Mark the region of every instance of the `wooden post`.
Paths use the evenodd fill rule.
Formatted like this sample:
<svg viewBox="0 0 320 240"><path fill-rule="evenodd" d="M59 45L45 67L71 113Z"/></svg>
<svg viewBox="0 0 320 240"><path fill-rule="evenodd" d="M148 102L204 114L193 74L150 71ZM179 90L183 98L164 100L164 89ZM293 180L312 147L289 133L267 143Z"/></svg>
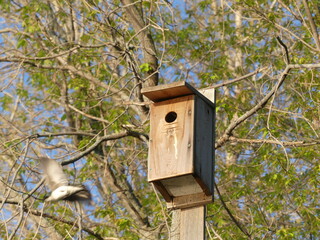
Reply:
<svg viewBox="0 0 320 240"><path fill-rule="evenodd" d="M181 211L180 220L180 240L204 240L205 238L205 207L204 205L202 206L198 206L198 207L182 209Z"/></svg>
<svg viewBox="0 0 320 240"><path fill-rule="evenodd" d="M206 239L205 229L205 225L206 205L191 208L177 209L173 211L172 216L172 220L171 231L169 236L171 240L202 240Z"/></svg>

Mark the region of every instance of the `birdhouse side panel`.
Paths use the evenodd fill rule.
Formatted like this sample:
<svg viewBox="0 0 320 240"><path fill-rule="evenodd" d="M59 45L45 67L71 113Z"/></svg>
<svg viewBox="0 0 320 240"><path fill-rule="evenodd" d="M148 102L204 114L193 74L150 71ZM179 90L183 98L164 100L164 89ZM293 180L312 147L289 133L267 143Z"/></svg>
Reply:
<svg viewBox="0 0 320 240"><path fill-rule="evenodd" d="M193 133L194 125L193 121L194 117L194 95L191 95L182 97L151 104L150 127L150 139L149 150L148 173L148 180L151 181L162 179L193 173L193 147L194 138Z"/></svg>
<svg viewBox="0 0 320 240"><path fill-rule="evenodd" d="M213 193L214 169L214 134L215 130L214 127L215 115L215 111L213 107L205 102L200 97L196 97L195 104L195 142L195 172L199 180L199 182L203 187L207 195L211 194Z"/></svg>

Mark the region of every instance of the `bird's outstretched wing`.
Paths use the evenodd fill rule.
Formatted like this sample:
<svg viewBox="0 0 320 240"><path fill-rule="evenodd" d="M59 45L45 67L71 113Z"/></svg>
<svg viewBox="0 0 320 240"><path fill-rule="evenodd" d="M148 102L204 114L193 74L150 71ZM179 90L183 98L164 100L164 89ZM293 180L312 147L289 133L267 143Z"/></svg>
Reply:
<svg viewBox="0 0 320 240"><path fill-rule="evenodd" d="M48 186L52 191L59 187L60 186L67 186L68 184L68 180L62 169L61 165L59 163L52 159L46 158L41 158L40 161L40 165L44 172L45 178L46 176L46 182Z"/></svg>

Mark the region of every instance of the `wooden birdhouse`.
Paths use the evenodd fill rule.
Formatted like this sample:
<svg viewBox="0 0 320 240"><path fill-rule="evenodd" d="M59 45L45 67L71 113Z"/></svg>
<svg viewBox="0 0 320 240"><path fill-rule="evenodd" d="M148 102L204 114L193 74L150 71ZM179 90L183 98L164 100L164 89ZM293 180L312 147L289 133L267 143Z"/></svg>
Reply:
<svg viewBox="0 0 320 240"><path fill-rule="evenodd" d="M152 183L165 199L169 208L184 208L202 205L212 202L213 196L214 172L214 140L215 104L186 82L176 82L170 84L144 88L141 93L154 102L150 106L150 134L148 168L148 181Z"/></svg>

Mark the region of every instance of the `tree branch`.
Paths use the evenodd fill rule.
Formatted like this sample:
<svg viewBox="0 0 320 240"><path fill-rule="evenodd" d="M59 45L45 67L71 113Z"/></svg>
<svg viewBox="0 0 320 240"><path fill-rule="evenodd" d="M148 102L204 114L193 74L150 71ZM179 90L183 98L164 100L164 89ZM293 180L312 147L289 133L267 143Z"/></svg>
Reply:
<svg viewBox="0 0 320 240"><path fill-rule="evenodd" d="M118 180L114 173L110 164L110 163L106 162L105 164L106 164L105 170L106 172L105 176L107 183L116 194L128 211L135 221L141 225L145 228L151 227L150 226L147 216L141 211L142 206L134 194L126 189L123 185L120 177Z"/></svg>
<svg viewBox="0 0 320 240"><path fill-rule="evenodd" d="M286 56L286 64L290 64L290 61L288 49L287 47L283 42L279 36L276 37L276 38L280 44L285 50Z"/></svg>
<svg viewBox="0 0 320 240"><path fill-rule="evenodd" d="M230 84L235 83L250 77L259 73L268 68L266 67L262 67L264 68L259 68L252 72L237 78L230 80L228 80L218 84L216 84L212 86L201 89L201 90L205 90L210 89L222 87Z"/></svg>
<svg viewBox="0 0 320 240"><path fill-rule="evenodd" d="M282 84L292 69L311 68L320 68L320 64L288 64L287 66L282 73L278 81L278 82L272 89L259 103L250 110L238 118L232 121L224 133L217 141L215 147L217 149L224 145L229 140L232 135L233 130L237 127L243 122L249 118L265 106L267 103L276 92Z"/></svg>
<svg viewBox="0 0 320 240"><path fill-rule="evenodd" d="M143 140L142 136L146 137L145 136L143 133L139 133L134 131L128 130L125 131L120 133L119 133L108 135L101 137L97 137L96 142L89 147L87 149L76 156L67 160L63 161L61 164L63 165L67 165L71 163L73 163L95 150L102 142L111 140L115 140L123 138L129 136L135 137L141 140Z"/></svg>
<svg viewBox="0 0 320 240"><path fill-rule="evenodd" d="M308 19L311 27L311 31L315 42L318 50L320 51L320 43L319 36L317 30L317 28L309 8L307 0L302 0L303 4L305 8Z"/></svg>
<svg viewBox="0 0 320 240"><path fill-rule="evenodd" d="M263 144L265 143L270 144L274 144L289 147L304 147L318 145L320 144L320 140L306 141L281 141L265 139L249 139L239 138L232 136L229 139L229 141L233 142L237 142L255 144Z"/></svg>
<svg viewBox="0 0 320 240"><path fill-rule="evenodd" d="M219 139L216 144L215 148L217 149L221 147L223 144L227 142L232 134L232 131L237 127L243 122L254 114L261 109L262 109L275 93L279 88L287 76L291 69L287 66L281 75L281 76L278 82L266 96L254 107L238 118L232 121L224 133Z"/></svg>
<svg viewBox="0 0 320 240"><path fill-rule="evenodd" d="M18 204L19 204L20 209L21 211L20 210L20 215L17 223L15 227L11 233L10 237L8 239L10 240L14 238L16 233L18 230L22 222L24 214L23 208L24 206L24 201L25 200L21 199Z"/></svg>
<svg viewBox="0 0 320 240"><path fill-rule="evenodd" d="M108 91L110 91L118 97L114 97L118 101L128 101L129 97L122 91L102 81L94 76L90 73L82 70L77 69L76 67L67 63L61 56L56 58L60 63L62 65L54 65L42 64L35 61L31 60L27 57L23 56L7 56L3 57L0 57L0 62L10 62L26 64L36 68L51 70L58 70L70 72L73 74L86 79L91 82L100 87ZM130 105L130 106L133 110L139 114L143 115L137 105Z"/></svg>
<svg viewBox="0 0 320 240"><path fill-rule="evenodd" d="M244 228L243 227L236 219L233 215L223 199L221 194L216 183L214 183L215 188L221 202L224 208L227 212L229 216L236 225L241 231L242 232L251 239L251 234Z"/></svg>
<svg viewBox="0 0 320 240"><path fill-rule="evenodd" d="M38 138L49 137L47 138L58 136L67 136L71 135L69 136L76 135L85 136L94 137L98 135L96 134L95 134L84 132L62 132L58 133L54 133L40 134L34 134L28 137L29 138Z"/></svg>
<svg viewBox="0 0 320 240"><path fill-rule="evenodd" d="M154 86L158 84L158 60L156 54L156 49L152 37L142 16L142 14L138 9L135 3L131 0L121 0L122 4L123 4L130 22L131 22L133 27L142 46L142 51L143 49L145 63L148 63L152 69L148 72L149 76L145 86Z"/></svg>
<svg viewBox="0 0 320 240"><path fill-rule="evenodd" d="M75 226L75 227L79 228L79 224L77 222L66 220L60 217L55 217L55 216L32 209L23 202L22 203L18 201L14 200L5 200L5 201L0 199L0 202L2 202L10 204L19 205L23 211L21 212L25 212L27 213L29 212L34 215L51 219L55 221L67 224L71 226ZM103 240L104 238L100 235L97 233L96 233L87 227L83 225L82 229L90 235L94 236L97 239Z"/></svg>

